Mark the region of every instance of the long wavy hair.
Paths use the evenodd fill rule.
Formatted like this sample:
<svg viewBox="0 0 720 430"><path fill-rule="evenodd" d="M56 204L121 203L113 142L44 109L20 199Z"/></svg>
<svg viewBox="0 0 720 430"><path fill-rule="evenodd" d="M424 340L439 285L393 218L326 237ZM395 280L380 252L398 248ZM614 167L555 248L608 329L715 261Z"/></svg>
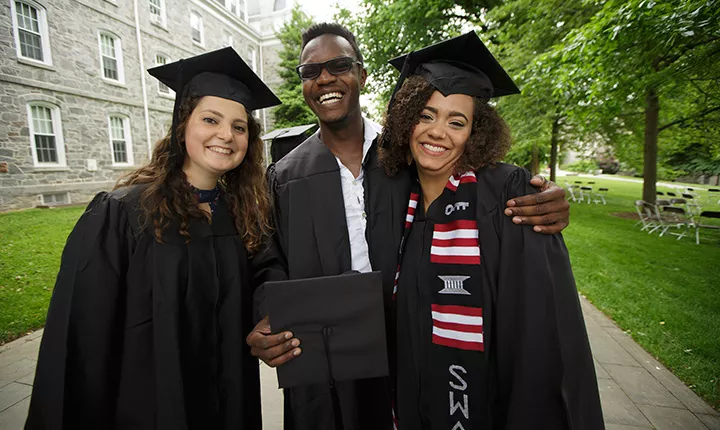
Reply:
<svg viewBox="0 0 720 430"><path fill-rule="evenodd" d="M191 113L200 101L201 97L187 97L179 108L179 121L176 131L176 144L172 143L172 129L157 142L154 148L151 159L148 163L120 179L114 189L140 184L148 184L141 196L141 221L146 229L152 224L154 235L158 241L163 242L163 234L170 226L173 221L179 221L179 233L190 240L188 229L191 218L211 220L210 216L200 208L182 167L187 154L185 143L185 133ZM237 230L247 249L251 253L257 251L264 242L263 238L271 232L270 217L270 202L264 170L264 151L259 124L248 110L248 147L245 157L240 165L222 175L219 180L220 186Z"/></svg>
<svg viewBox="0 0 720 430"><path fill-rule="evenodd" d="M391 177L409 166L411 159L410 140L414 129L420 120L420 115L435 90L425 79L419 76L412 76L406 80L396 95L392 106L388 107L384 120L383 131L378 140L380 148L378 155L380 163ZM472 127L464 152L454 167L455 173L463 173L470 170L476 170L502 160L510 148L511 142L509 127L487 99L473 97L474 106Z"/></svg>

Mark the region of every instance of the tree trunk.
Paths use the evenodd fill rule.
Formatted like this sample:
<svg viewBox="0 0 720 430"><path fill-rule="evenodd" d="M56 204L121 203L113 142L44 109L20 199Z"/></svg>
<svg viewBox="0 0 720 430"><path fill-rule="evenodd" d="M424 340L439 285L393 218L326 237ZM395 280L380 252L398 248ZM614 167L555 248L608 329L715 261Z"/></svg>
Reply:
<svg viewBox="0 0 720 430"><path fill-rule="evenodd" d="M556 172L558 153L559 130L560 128L560 116L555 116L552 126L551 137L550 175L550 180L554 182L556 181Z"/></svg>
<svg viewBox="0 0 720 430"><path fill-rule="evenodd" d="M644 167L643 200L649 203L655 203L656 195L657 167L658 133L660 104L658 96L654 88L649 88L646 97L645 120L644 153Z"/></svg>
<svg viewBox="0 0 720 430"><path fill-rule="evenodd" d="M537 143L536 143L534 144L533 145L532 153L531 170L532 174L535 175L539 174L540 169L539 166L539 149Z"/></svg>

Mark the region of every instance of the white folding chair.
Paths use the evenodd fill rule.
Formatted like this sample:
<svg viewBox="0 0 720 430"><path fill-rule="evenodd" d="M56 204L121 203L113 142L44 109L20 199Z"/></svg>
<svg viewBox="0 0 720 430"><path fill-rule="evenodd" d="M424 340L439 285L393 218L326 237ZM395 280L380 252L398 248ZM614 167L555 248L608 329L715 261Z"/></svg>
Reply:
<svg viewBox="0 0 720 430"><path fill-rule="evenodd" d="M597 192L593 193L593 202L597 204L603 203L601 204L606 205L606 196L609 190L608 188L598 188Z"/></svg>
<svg viewBox="0 0 720 430"><path fill-rule="evenodd" d="M592 187L586 186L581 186L580 189L580 201L584 201L587 197L587 202L588 204L592 203Z"/></svg>
<svg viewBox="0 0 720 430"><path fill-rule="evenodd" d="M646 231L650 234L654 232L662 227L659 220L655 214L655 206L648 203L643 200L637 200L635 203L636 213L637 211L640 221L634 225L642 224L641 231Z"/></svg>

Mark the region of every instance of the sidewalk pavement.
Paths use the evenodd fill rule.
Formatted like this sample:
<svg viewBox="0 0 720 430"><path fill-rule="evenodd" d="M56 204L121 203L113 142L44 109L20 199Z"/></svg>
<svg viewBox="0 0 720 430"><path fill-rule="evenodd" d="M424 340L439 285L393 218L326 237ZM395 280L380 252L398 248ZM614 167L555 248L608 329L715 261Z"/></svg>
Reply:
<svg viewBox="0 0 720 430"><path fill-rule="evenodd" d="M612 322L586 300L581 298L582 305L593 352L607 430L635 430L646 429L669 430L720 430L720 415L695 394L676 377L646 352ZM28 410L38 348L42 331L38 331L0 347L0 430L21 430ZM274 371L263 364L261 370L264 430L282 430L282 395L278 389Z"/></svg>

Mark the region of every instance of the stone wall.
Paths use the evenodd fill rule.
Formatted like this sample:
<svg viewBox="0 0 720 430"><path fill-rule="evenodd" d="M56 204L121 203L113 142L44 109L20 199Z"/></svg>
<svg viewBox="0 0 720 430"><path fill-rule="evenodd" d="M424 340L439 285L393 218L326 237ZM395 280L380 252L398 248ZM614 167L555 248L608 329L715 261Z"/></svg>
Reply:
<svg viewBox="0 0 720 430"><path fill-rule="evenodd" d="M0 4L0 101L3 107L0 117L0 211L30 207L39 204L42 195L59 194L69 197L72 203L85 203L97 192L110 189L120 176L147 161L149 147L166 134L170 125L174 97L159 93L157 81L143 70L154 66L156 55L160 53L172 61L227 46L230 36L235 50L250 63L249 55L254 49L259 73L261 57L266 62L267 53L261 53L261 38L257 32L219 5L209 0L169 0L165 25L153 22L150 18L147 1L139 2L138 18L142 44L142 63L137 36L133 0L33 0L46 9L52 58L52 65L40 65L18 58L13 32L10 2ZM57 107L60 111L67 166L55 167L34 166L27 108L28 103L40 101ZM107 31L118 37L122 42L124 78L123 83L111 82L102 77L98 38L99 31ZM134 165L113 167L108 121L109 114L121 114L129 119ZM204 41L202 45L192 42L190 30L190 12L200 14L204 25ZM149 128L149 140L143 98L143 77L145 81ZM277 82L275 68L269 67L265 75L266 81Z"/></svg>

